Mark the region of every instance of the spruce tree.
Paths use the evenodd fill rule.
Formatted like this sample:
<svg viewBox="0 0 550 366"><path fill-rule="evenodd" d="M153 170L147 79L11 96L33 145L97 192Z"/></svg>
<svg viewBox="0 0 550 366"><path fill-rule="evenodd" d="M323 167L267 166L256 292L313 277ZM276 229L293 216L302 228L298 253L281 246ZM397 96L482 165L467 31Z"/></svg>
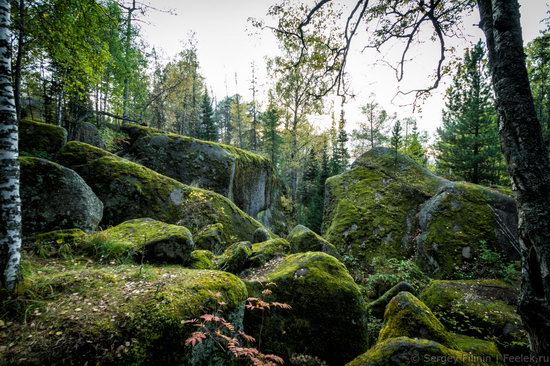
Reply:
<svg viewBox="0 0 550 366"><path fill-rule="evenodd" d="M454 77L452 86L447 90L447 98L446 107L443 113L443 125L437 131L438 138L435 146L437 153L437 165L441 173L452 179L461 179L476 183L499 183L503 170L503 158L499 148L498 131L496 121L496 114L485 64L485 53L481 41L472 49L467 50L463 61Z"/></svg>
<svg viewBox="0 0 550 366"><path fill-rule="evenodd" d="M281 138L278 131L278 128L280 124L280 120L279 113L273 101L270 102L266 111L260 114L259 119L262 129L262 151L268 155L272 162L273 166L277 167L279 151L279 146L281 142Z"/></svg>
<svg viewBox="0 0 550 366"><path fill-rule="evenodd" d="M426 152L422 144L420 134L419 134L416 121L413 120L411 133L405 138L404 142L404 146L402 150L402 153L408 156L423 166L427 166L427 159Z"/></svg>
<svg viewBox="0 0 550 366"><path fill-rule="evenodd" d="M212 105L212 101L208 93L208 91L205 87L205 91L203 95L201 106L201 110L200 121L199 138L210 141L218 141L218 130L216 124L215 125L214 113Z"/></svg>
<svg viewBox="0 0 550 366"><path fill-rule="evenodd" d="M394 153L394 166L397 167L397 163L398 155L400 149L402 145L402 130L401 123L398 119L394 124L393 128L392 129L390 140L390 144L391 148Z"/></svg>

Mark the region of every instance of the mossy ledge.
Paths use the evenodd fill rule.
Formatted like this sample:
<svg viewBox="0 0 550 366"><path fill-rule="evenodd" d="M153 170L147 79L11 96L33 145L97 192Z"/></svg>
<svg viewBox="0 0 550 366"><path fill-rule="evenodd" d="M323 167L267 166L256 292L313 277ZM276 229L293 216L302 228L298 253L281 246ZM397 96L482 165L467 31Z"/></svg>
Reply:
<svg viewBox="0 0 550 366"><path fill-rule="evenodd" d="M226 316L233 314L242 314L242 305L247 296L246 286L236 277L228 273L208 270L194 270L173 266L162 267L125 265L111 266L97 266L85 260L57 261L43 262L32 258L25 263L25 278L19 299L3 303L7 308L1 309L6 326L1 330L11 341L7 347L0 347L0 356L3 365L97 364L135 365L186 364L191 357L189 348L184 347L184 341L194 329L182 321L198 317L210 308L217 292L221 294L221 298L226 304Z"/></svg>

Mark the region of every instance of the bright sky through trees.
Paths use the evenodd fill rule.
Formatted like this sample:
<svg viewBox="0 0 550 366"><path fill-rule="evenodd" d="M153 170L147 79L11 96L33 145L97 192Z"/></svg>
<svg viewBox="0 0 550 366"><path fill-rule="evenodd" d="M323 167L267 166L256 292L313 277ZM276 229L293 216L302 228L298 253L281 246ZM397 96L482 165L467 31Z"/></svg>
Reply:
<svg viewBox="0 0 550 366"><path fill-rule="evenodd" d="M199 61L207 82L219 100L226 95L226 83L229 96L235 93L235 72L239 76L238 92L251 100L250 82L252 61L256 62L258 78L263 89L259 99L266 99L265 56L273 56L277 51L277 44L272 34L267 31L258 34L248 21L249 17L264 18L269 6L274 4L273 0L242 0L234 1L212 0L149 0L157 8L174 10L176 15L154 11L150 11L147 17L149 24L143 24L143 34L148 43L163 52L165 58L173 57L182 47L182 41L187 40L191 31L197 35ZM413 97L392 101L398 87L394 71L379 60L384 58L389 62L394 61L399 51L398 44L380 54L371 49L361 52L366 40L363 33L354 42L354 51L349 59L348 70L356 98L347 104L346 115L349 119L347 129L351 131L363 117L359 107L367 102L371 93L375 93L377 101L390 113L397 112L401 118L412 114L412 106L398 106L411 103ZM434 68L438 52L438 48L426 43L411 53L414 58L408 65L401 87L403 91L430 84L429 77ZM525 45L540 33L544 26L542 22L550 8L550 2L545 0L520 0ZM432 134L441 122L441 111L444 107L443 96L450 79L447 78L445 83L427 100L415 114L418 120L418 127ZM456 47L455 55L462 57L464 47L470 47L483 37L477 25L479 18L477 8L471 17L465 20L464 39L450 40L450 46ZM319 123L323 128L329 126L330 118L319 118Z"/></svg>

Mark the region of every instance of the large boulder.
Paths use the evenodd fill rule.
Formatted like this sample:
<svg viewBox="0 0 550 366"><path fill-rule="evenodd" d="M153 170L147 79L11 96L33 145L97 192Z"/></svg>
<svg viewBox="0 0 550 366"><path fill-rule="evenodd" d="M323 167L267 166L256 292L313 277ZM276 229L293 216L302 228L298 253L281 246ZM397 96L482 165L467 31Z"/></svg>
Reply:
<svg viewBox="0 0 550 366"><path fill-rule="evenodd" d="M67 141L67 131L63 128L55 125L28 120L19 121L19 148L21 155L28 155L45 158L49 158L63 147Z"/></svg>
<svg viewBox="0 0 550 366"><path fill-rule="evenodd" d="M418 215L418 234L416 238L416 247L419 258L426 270L441 278L452 278L454 273L461 272L483 274L484 269L480 267L481 262L480 258L482 250L488 250L511 261L519 258L519 245L517 239L517 212L514 200L510 197L491 189L470 183L460 182L448 182L440 187L434 196L425 202L420 208Z"/></svg>
<svg viewBox="0 0 550 366"><path fill-rule="evenodd" d="M21 187L23 234L28 235L33 233L46 232L59 229L66 229L77 228L87 231L95 230L102 218L103 210L103 204L93 191L77 173L60 165L44 159L28 157L21 157Z"/></svg>
<svg viewBox="0 0 550 366"><path fill-rule="evenodd" d="M492 280L470 280L468 281L432 281L428 287L421 293L420 298L449 330L480 338L495 341L501 350L507 354L529 354L527 335L522 325L521 318L517 312L518 293L516 288L502 281Z"/></svg>
<svg viewBox="0 0 550 366"><path fill-rule="evenodd" d="M294 253L312 251L321 251L334 256L337 256L337 251L334 246L312 230L302 225L296 225L290 232L287 237L287 239L291 245L291 251Z"/></svg>
<svg viewBox="0 0 550 366"><path fill-rule="evenodd" d="M72 140L83 142L100 148L104 148L107 146L103 140L97 127L91 123L85 122L79 125L75 130L72 137Z"/></svg>
<svg viewBox="0 0 550 366"><path fill-rule="evenodd" d="M105 259L132 259L138 262L169 263L186 265L192 262L191 252L195 249L191 233L188 229L182 226L168 224L148 218L142 218L128 221L95 234L89 239L85 241L85 249L88 253L97 255Z"/></svg>
<svg viewBox="0 0 550 366"><path fill-rule="evenodd" d="M132 142L128 152L128 158L183 183L213 191L228 197L240 208L251 216L256 217L260 211L264 211L272 206L276 185L274 170L269 160L258 155L230 146L196 139L179 135L166 133L148 128L133 125L121 128L130 135Z"/></svg>
<svg viewBox="0 0 550 366"><path fill-rule="evenodd" d="M384 324L380 332L379 337L380 342L388 339L403 336L411 338L421 338L435 341L444 345L444 346L456 349L457 343L445 327L435 316L427 306L410 293L403 291L394 297L387 306L384 315Z"/></svg>
<svg viewBox="0 0 550 366"><path fill-rule="evenodd" d="M9 316L5 311L2 324L2 335L15 341L0 348L0 364L5 365L188 365L208 364L208 358L225 357L224 352L216 353L216 347L184 347L185 340L198 328L185 322L210 312L218 301L224 303L222 316L233 324L236 329L242 329L242 305L248 295L244 283L232 274L218 271L185 269L177 266L152 267L146 264L142 266L121 265L99 266L91 262L83 264L71 261L44 264L43 261L34 263L27 270L22 298L33 298L33 311L26 311L27 307L10 308Z"/></svg>
<svg viewBox="0 0 550 366"><path fill-rule="evenodd" d="M261 335L263 352L278 354L287 358L293 354L306 354L318 357L332 365L341 365L349 361L366 350L366 329L363 319L364 304L360 291L343 264L333 257L321 252L311 252L295 254L269 262L257 272L245 279L251 295L273 301L290 305L292 309L274 309L262 315L261 311L248 313L245 317L245 331L257 337ZM263 284L273 284L268 288L273 292L266 299Z"/></svg>
<svg viewBox="0 0 550 366"><path fill-rule="evenodd" d="M430 340L404 337L397 337L378 343L367 352L347 364L346 366L393 366L414 365L439 366L448 364L460 366L488 366L483 357L473 355L467 352L448 348L439 343Z"/></svg>
<svg viewBox="0 0 550 366"><path fill-rule="evenodd" d="M497 191L472 184L451 182L435 175L408 157L394 154L392 150L380 147L372 149L356 160L349 171L328 179L326 183L323 228L323 237L342 251L351 255L361 263L368 263L375 257L389 257L408 258L416 254L424 268L435 276L443 278L456 276L460 271L476 274L475 264L480 255L481 244L510 260L518 257L514 247L517 240L517 215L513 199Z"/></svg>
<svg viewBox="0 0 550 366"><path fill-rule="evenodd" d="M115 225L130 219L147 217L168 223L182 225L196 233L206 225L218 223L222 224L226 233L232 241L250 240L260 224L241 210L230 200L216 193L186 185L145 167L84 143L71 142L57 154L58 161L66 163L73 167L86 181L103 202L105 207L102 224L106 226Z"/></svg>
<svg viewBox="0 0 550 366"><path fill-rule="evenodd" d="M426 305L409 292L401 292L388 303L384 316L384 324L380 332L377 344L365 354L355 359L348 365L394 365L411 364L434 365L449 363L463 365L501 365L503 358L495 344L491 342L451 333L444 326L435 316Z"/></svg>

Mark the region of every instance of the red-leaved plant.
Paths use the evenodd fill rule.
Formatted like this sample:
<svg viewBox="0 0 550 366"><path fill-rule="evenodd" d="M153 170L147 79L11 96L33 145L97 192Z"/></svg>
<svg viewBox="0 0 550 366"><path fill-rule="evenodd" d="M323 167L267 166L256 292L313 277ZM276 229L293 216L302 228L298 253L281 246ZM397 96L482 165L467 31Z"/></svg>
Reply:
<svg viewBox="0 0 550 366"><path fill-rule="evenodd" d="M214 308L212 312L204 314L198 319L184 321L184 324L188 324L193 325L198 328L185 342L186 345L194 347L208 339L212 339L220 349L229 351L235 358L246 359L250 360L251 364L255 366L275 366L282 365L284 362L281 357L271 354L264 354L258 348L245 345L256 343L256 339L242 331L236 329L234 325L222 316L224 307L227 305L222 299L222 294L218 292L214 296L216 306ZM261 298L250 297L246 301L246 310L258 310L262 311L262 325L263 327L264 311L272 308L291 309L290 305L277 302L269 302ZM268 289L263 289L262 296L269 296L272 292ZM260 339L261 337L261 327L260 329Z"/></svg>

